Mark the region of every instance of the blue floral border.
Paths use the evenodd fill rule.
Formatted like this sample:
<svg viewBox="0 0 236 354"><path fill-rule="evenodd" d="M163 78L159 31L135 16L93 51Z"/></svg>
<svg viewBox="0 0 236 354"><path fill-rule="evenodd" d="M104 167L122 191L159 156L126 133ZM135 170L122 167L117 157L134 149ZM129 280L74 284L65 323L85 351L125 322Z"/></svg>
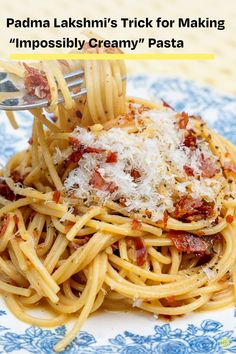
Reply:
<svg viewBox="0 0 236 354"><path fill-rule="evenodd" d="M62 353L67 354L93 354L97 353L102 354L118 353L125 354L147 354L151 353L155 354L205 354L203 353L213 354L236 353L236 338L233 330L225 331L222 324L220 322L207 319L201 322L199 326L188 324L186 330L178 329L172 329L170 324L158 325L154 327L154 333L146 336L127 331L117 335L113 338L108 339L108 345L98 345L97 341L93 335L86 332L82 331ZM20 334L10 331L8 327L0 326L0 345L1 353L13 353L22 350L29 353L42 354L48 354L53 352L54 345L63 338L66 330L64 326L59 327L54 330L46 330L32 326L27 328L24 333ZM6 311L0 311L0 315L6 315Z"/></svg>

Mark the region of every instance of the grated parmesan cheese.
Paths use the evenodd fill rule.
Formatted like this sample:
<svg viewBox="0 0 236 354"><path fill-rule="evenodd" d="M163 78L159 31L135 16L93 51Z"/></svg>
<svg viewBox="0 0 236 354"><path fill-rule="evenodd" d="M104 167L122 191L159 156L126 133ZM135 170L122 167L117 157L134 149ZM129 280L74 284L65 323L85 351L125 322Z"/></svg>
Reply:
<svg viewBox="0 0 236 354"><path fill-rule="evenodd" d="M109 130L94 133L78 126L71 135L79 141L83 146L107 150L101 153L84 153L78 164L78 167L71 171L64 183L66 190L72 192L74 196L85 201L90 205L95 201L103 203L109 200L118 200L122 197L125 201L125 209L128 211L149 209L154 217L160 218L165 210L171 213L174 209L174 203L178 198L187 194L194 198L203 198L208 201L216 201L224 181L223 175L217 178L201 178L200 157L203 153L205 158L217 164L218 160L211 151L207 142L202 139L197 139L197 148L193 150L183 145L183 135L187 130L179 129L175 112L169 109L157 110L153 109L144 111L140 114L136 113L135 122L138 126L137 114L145 123L145 127L140 126L137 133L129 133L124 128L114 127ZM106 184L113 183L117 188L111 193L106 190L97 189L90 184L94 170L98 171ZM106 151L117 152L117 163L106 163ZM189 166L199 178L187 176L184 170L184 166ZM132 176L132 170L138 171L141 176L135 180ZM186 129L193 129L193 124L190 118Z"/></svg>

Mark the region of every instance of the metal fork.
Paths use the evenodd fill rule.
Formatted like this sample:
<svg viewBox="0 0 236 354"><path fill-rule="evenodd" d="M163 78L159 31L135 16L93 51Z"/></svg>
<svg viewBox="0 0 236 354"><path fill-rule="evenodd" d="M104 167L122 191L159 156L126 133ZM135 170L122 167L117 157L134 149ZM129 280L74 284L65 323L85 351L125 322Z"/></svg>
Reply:
<svg viewBox="0 0 236 354"><path fill-rule="evenodd" d="M14 98L5 98L2 102L0 98L0 110L11 111L29 110L32 109L47 107L49 103L48 99L41 99L35 96L28 95L24 87L23 80L15 75L13 74L9 74L4 72L0 72L0 94L3 92L6 97L8 93L15 93ZM86 88L82 88L77 92L73 92L72 89L79 88L83 81L83 77L84 73L83 70L77 70L68 73L64 75L68 87L71 91L70 92L72 99L76 100L78 98L86 94ZM63 103L64 99L62 95L59 90L58 103Z"/></svg>

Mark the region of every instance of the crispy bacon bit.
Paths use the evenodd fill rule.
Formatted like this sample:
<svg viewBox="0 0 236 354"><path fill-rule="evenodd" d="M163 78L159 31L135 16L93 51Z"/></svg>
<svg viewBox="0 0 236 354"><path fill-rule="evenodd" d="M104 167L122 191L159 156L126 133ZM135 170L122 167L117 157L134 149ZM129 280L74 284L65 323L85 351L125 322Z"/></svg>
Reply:
<svg viewBox="0 0 236 354"><path fill-rule="evenodd" d="M16 171L12 171L11 173L11 177L15 183L23 183L23 178L19 172L15 170Z"/></svg>
<svg viewBox="0 0 236 354"><path fill-rule="evenodd" d="M185 133L184 137L184 141L183 142L184 146L189 147L191 150L195 150L197 146L197 142L196 138L195 133L192 129L190 129Z"/></svg>
<svg viewBox="0 0 236 354"><path fill-rule="evenodd" d="M162 102L164 107L166 107L172 109L174 112L174 108L168 104L165 100L161 99Z"/></svg>
<svg viewBox="0 0 236 354"><path fill-rule="evenodd" d="M166 297L165 300L170 304L174 303L176 300L175 296L168 296L170 297Z"/></svg>
<svg viewBox="0 0 236 354"><path fill-rule="evenodd" d="M187 175L188 176L193 176L194 174L194 170L190 167L186 165L184 165L183 168L185 172Z"/></svg>
<svg viewBox="0 0 236 354"><path fill-rule="evenodd" d="M97 153L99 154L105 152L105 150L103 149L91 147L86 147L82 149L83 153L83 154L88 153Z"/></svg>
<svg viewBox="0 0 236 354"><path fill-rule="evenodd" d="M170 230L168 234L168 236L172 241L177 250L181 252L185 252L187 253L194 252L197 256L201 257L213 254L214 253L214 249L215 243L221 240L222 236L219 234L208 236L201 237L197 236L185 231L175 230Z"/></svg>
<svg viewBox="0 0 236 354"><path fill-rule="evenodd" d="M106 182L97 169L95 169L91 178L90 182L89 182L92 187L96 189L107 191L112 194L112 193L116 191L118 187L112 182L106 183Z"/></svg>
<svg viewBox="0 0 236 354"><path fill-rule="evenodd" d="M15 225L18 226L19 219L17 215L14 215L13 218Z"/></svg>
<svg viewBox="0 0 236 354"><path fill-rule="evenodd" d="M227 215L226 218L226 222L231 224L234 220L234 217L231 215Z"/></svg>
<svg viewBox="0 0 236 354"><path fill-rule="evenodd" d="M5 182L0 180L0 195L4 197L6 199L10 201L14 201L19 198L18 197L9 187Z"/></svg>
<svg viewBox="0 0 236 354"><path fill-rule="evenodd" d="M147 257L147 251L144 243L141 237L135 237L134 240L136 252L136 261L138 266L142 266L145 262Z"/></svg>
<svg viewBox="0 0 236 354"><path fill-rule="evenodd" d="M61 193L58 191L54 191L52 199L55 203L58 203L60 199Z"/></svg>
<svg viewBox="0 0 236 354"><path fill-rule="evenodd" d="M227 161L224 165L224 170L230 172L232 172L236 174L236 164L232 161L228 162Z"/></svg>
<svg viewBox="0 0 236 354"><path fill-rule="evenodd" d="M118 156L117 152L108 151L108 154L106 160L107 163L117 163L118 157Z"/></svg>
<svg viewBox="0 0 236 354"><path fill-rule="evenodd" d="M132 169L130 173L131 176L135 181L141 177L141 175L139 171L135 169Z"/></svg>
<svg viewBox="0 0 236 354"><path fill-rule="evenodd" d="M73 137L69 137L69 144L72 145L73 150L77 150L81 148L81 144L79 140Z"/></svg>
<svg viewBox="0 0 236 354"><path fill-rule="evenodd" d="M131 225L132 230L140 230L142 225L141 221L140 221L136 219L132 220L132 227Z"/></svg>
<svg viewBox="0 0 236 354"><path fill-rule="evenodd" d="M216 165L216 164L212 162L210 158L207 158L205 159L203 152L200 156L200 161L199 159L200 164L200 168L202 171L201 175L202 177L211 178L215 176L216 174L220 172L220 170Z"/></svg>
<svg viewBox="0 0 236 354"><path fill-rule="evenodd" d="M187 232L178 230L178 231L174 230L170 230L172 231L169 231L168 236L172 241L177 250L181 252L187 252L185 253L195 252L201 254L207 254L208 250L208 244L200 237L194 235Z"/></svg>
<svg viewBox="0 0 236 354"><path fill-rule="evenodd" d="M50 88L45 74L37 69L28 66L28 65L24 63L24 66L26 70L25 73L24 84L27 91L29 95L36 96L40 98L49 98L49 100L51 96L50 92Z"/></svg>
<svg viewBox="0 0 236 354"><path fill-rule="evenodd" d="M189 117L187 113L183 112L179 115L178 116L178 125L180 129L185 129L189 121Z"/></svg>
<svg viewBox="0 0 236 354"><path fill-rule="evenodd" d="M169 216L167 211L165 210L163 214L163 220L164 228L166 228L168 219Z"/></svg>
<svg viewBox="0 0 236 354"><path fill-rule="evenodd" d="M208 218L212 217L214 213L214 203L212 202L207 202L203 200L198 199L194 199L186 197L182 197L175 205L174 216L177 219L184 221L197 221Z"/></svg>
<svg viewBox="0 0 236 354"><path fill-rule="evenodd" d="M7 228L10 221L10 217L8 214L4 219L2 226L0 226L0 237L3 236L6 231Z"/></svg>

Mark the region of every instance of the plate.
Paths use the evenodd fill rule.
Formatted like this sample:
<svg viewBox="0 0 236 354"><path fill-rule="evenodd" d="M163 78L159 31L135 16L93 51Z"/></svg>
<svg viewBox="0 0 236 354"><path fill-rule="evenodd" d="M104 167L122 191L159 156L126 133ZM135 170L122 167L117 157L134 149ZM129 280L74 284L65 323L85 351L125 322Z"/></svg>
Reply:
<svg viewBox="0 0 236 354"><path fill-rule="evenodd" d="M236 312L233 307L215 312L197 312L178 318L171 322L165 322L149 314L142 312L99 312L88 319L80 333L71 344L63 353L74 354L100 353L145 354L153 353L160 354L201 354L206 353L211 354L236 353ZM208 87L198 85L191 81L170 77L151 78L146 76L137 76L129 78L128 87L128 94L135 96L158 101L161 97L178 111L185 111L191 114L200 114L208 124L221 134L236 144L236 97L221 94ZM53 352L53 347L64 335L66 330L64 326L53 329L44 329L28 325L19 321L9 312L0 298L0 353L25 353L48 354ZM4 165L9 157L15 152L24 149L30 136L32 120L28 114L22 112L16 116L20 126L20 130L14 130L9 124L3 113L0 113L0 164Z"/></svg>

